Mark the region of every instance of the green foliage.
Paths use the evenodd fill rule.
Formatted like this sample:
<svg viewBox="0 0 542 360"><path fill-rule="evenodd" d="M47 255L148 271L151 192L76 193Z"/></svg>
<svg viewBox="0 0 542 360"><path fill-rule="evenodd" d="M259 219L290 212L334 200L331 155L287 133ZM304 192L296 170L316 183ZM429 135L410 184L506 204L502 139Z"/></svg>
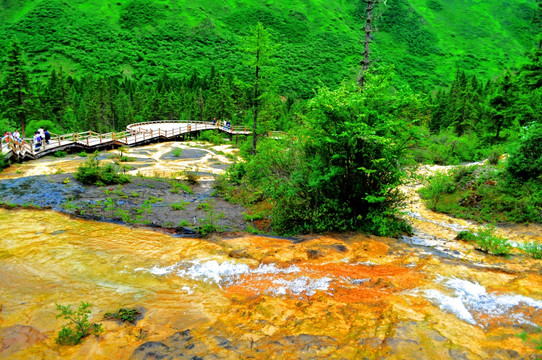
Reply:
<svg viewBox="0 0 542 360"><path fill-rule="evenodd" d="M89 155L84 151L81 152L77 154L79 157L86 157Z"/></svg>
<svg viewBox="0 0 542 360"><path fill-rule="evenodd" d="M104 315L104 319L115 319L124 322L134 323L141 314L141 312L134 308L130 309L126 308L120 308L117 312L113 312L113 313L108 312Z"/></svg>
<svg viewBox="0 0 542 360"><path fill-rule="evenodd" d="M472 219L482 222L533 222L538 223L542 222L542 183L534 180L522 181L509 176L504 169L492 166L470 166L455 168L446 175L442 174L436 174L428 179L428 184L419 190L421 197L426 200L427 206L434 210L450 214L456 217Z"/></svg>
<svg viewBox="0 0 542 360"><path fill-rule="evenodd" d="M120 184L130 182L129 178L123 174L119 174L112 164L106 164L105 166L101 166L99 160L97 160L97 153L95 153L84 163L79 166L75 175L75 178L85 184L89 184L101 186L103 185Z"/></svg>
<svg viewBox="0 0 542 360"><path fill-rule="evenodd" d="M515 149L511 153L507 161L507 171L515 177L523 180L536 179L542 177L542 125L538 124L532 124L527 130L525 135L521 139Z"/></svg>
<svg viewBox="0 0 542 360"><path fill-rule="evenodd" d="M173 208L171 209L176 211L180 210L184 210L185 209L187 204L189 204L185 201L180 201L182 202L176 202L171 204L170 207Z"/></svg>
<svg viewBox="0 0 542 360"><path fill-rule="evenodd" d="M200 203L199 205L198 203L197 209L203 210L203 211L207 212L211 210L212 209L212 205L208 203Z"/></svg>
<svg viewBox="0 0 542 360"><path fill-rule="evenodd" d="M180 220L178 226L179 227L185 227L190 226L190 223L188 221L184 220Z"/></svg>
<svg viewBox="0 0 542 360"><path fill-rule="evenodd" d="M189 183L193 185L195 185L199 183L201 177L198 173L197 171L188 171L188 170L183 172L183 178Z"/></svg>
<svg viewBox="0 0 542 360"><path fill-rule="evenodd" d="M227 177L238 183L241 176L251 189L252 195L260 193L272 202L272 230L282 234L354 229L389 235L408 230L407 226L395 217L397 207L402 203L402 197L397 186L402 183L405 175L400 169L399 161L403 152L404 138L408 138L408 130L403 129L396 116L408 106L400 96L390 90L390 73L382 68L379 77L369 76L366 89L363 93L346 85L335 91L323 88L311 102L308 123L295 130L295 135L284 139L261 141L256 155L250 158L246 164L233 166ZM391 141L392 137L400 141ZM388 104L395 104L393 109Z"/></svg>
<svg viewBox="0 0 542 360"><path fill-rule="evenodd" d="M57 151L53 153L53 156L57 158L62 158L67 156L67 152L65 151Z"/></svg>
<svg viewBox="0 0 542 360"><path fill-rule="evenodd" d="M206 141L211 143L215 145L220 145L225 143L226 142L222 134L222 133L217 130L212 130L214 131L205 131L201 133L198 139L198 140L202 141Z"/></svg>
<svg viewBox="0 0 542 360"><path fill-rule="evenodd" d="M420 189L419 192L422 198L428 200L427 204L430 209L436 210L440 199L443 193L452 193L455 189L455 185L454 178L448 174L443 172L437 172L428 179L428 185Z"/></svg>
<svg viewBox="0 0 542 360"><path fill-rule="evenodd" d="M72 309L70 305L64 305L56 304L57 310L61 313L56 316L56 318L63 318L70 321L66 324L65 324L59 332L55 342L61 345L75 345L80 343L84 337L92 334L97 336L103 332L102 324L90 323L87 316L92 312L90 310L91 304L87 302L81 302L77 310Z"/></svg>
<svg viewBox="0 0 542 360"><path fill-rule="evenodd" d="M542 259L542 244L541 244L537 242L528 242L530 243L523 244L522 247L523 251L524 251L529 255L535 259Z"/></svg>
<svg viewBox="0 0 542 360"><path fill-rule="evenodd" d="M8 166L9 166L9 162L5 159L4 155L0 152L0 172L5 168Z"/></svg>
<svg viewBox="0 0 542 360"><path fill-rule="evenodd" d="M180 157L182 154L182 148L175 148L172 152L172 154L176 157Z"/></svg>
<svg viewBox="0 0 542 360"><path fill-rule="evenodd" d="M181 182L175 180L171 180L167 182L173 187L170 190L171 193L178 193L182 190L184 192L188 194L193 194L193 192L191 188L187 185Z"/></svg>
<svg viewBox="0 0 542 360"><path fill-rule="evenodd" d="M458 235L458 239L470 241L475 243L475 248L493 255L502 256L508 256L512 250L512 246L507 239L497 235L494 226L489 225L484 227L479 228L475 234L469 231L462 232Z"/></svg>
<svg viewBox="0 0 542 360"><path fill-rule="evenodd" d="M494 165L498 165L500 159L503 154L503 149L500 147L495 147L489 152L488 156L488 160L489 164Z"/></svg>

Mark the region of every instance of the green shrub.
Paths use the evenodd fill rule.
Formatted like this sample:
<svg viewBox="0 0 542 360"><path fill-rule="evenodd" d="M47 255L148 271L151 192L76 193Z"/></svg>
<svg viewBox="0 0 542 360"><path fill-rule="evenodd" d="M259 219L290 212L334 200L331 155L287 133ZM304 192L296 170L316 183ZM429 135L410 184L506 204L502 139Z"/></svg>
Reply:
<svg viewBox="0 0 542 360"><path fill-rule="evenodd" d="M172 151L173 156L177 157L181 157L182 153L182 148L177 148Z"/></svg>
<svg viewBox="0 0 542 360"><path fill-rule="evenodd" d="M530 126L525 135L511 152L507 162L507 169L510 174L515 177L524 180L535 179L542 176L542 125L534 124Z"/></svg>
<svg viewBox="0 0 542 360"><path fill-rule="evenodd" d="M178 211L179 210L184 210L187 204L189 204L185 201L182 201L180 202L173 203L169 206L173 209L172 210Z"/></svg>
<svg viewBox="0 0 542 360"><path fill-rule="evenodd" d="M208 212L210 209L211 211L212 205L208 203L200 203L199 205L198 203L197 209L204 210L202 211Z"/></svg>
<svg viewBox="0 0 542 360"><path fill-rule="evenodd" d="M427 204L430 209L436 210L440 199L443 193L452 193L455 189L454 176L450 174L442 172L437 172L428 179L428 184L420 189L419 192L422 198L427 200Z"/></svg>
<svg viewBox="0 0 542 360"><path fill-rule="evenodd" d="M126 176L117 172L116 168L111 163L101 167L99 159L97 161L97 153L95 153L85 162L79 166L75 175L75 178L85 184L89 184L101 186L115 184L121 184L130 182L130 179Z"/></svg>
<svg viewBox="0 0 542 360"><path fill-rule="evenodd" d="M59 332L55 343L62 345L75 345L80 343L84 337L92 334L97 335L103 332L102 324L90 323L87 316L92 312L89 309L92 304L85 302L81 302L77 310L71 309L71 305L65 305L56 304L57 310L61 312L55 318L63 318L70 321L69 323L65 324Z"/></svg>
<svg viewBox="0 0 542 360"><path fill-rule="evenodd" d="M65 151L57 151L53 153L53 156L57 158L62 158L67 156L67 152Z"/></svg>
<svg viewBox="0 0 542 360"><path fill-rule="evenodd" d="M140 314L141 316L141 312L134 308L130 309L125 308L121 308L116 312L112 313L108 312L104 315L104 319L115 319L124 322L134 323L137 319Z"/></svg>
<svg viewBox="0 0 542 360"><path fill-rule="evenodd" d="M79 157L86 157L89 155L84 151L81 152L77 154Z"/></svg>
<svg viewBox="0 0 542 360"><path fill-rule="evenodd" d="M531 242L529 243L523 244L522 248L527 254L536 259L542 259L542 244L541 244L537 242Z"/></svg>
<svg viewBox="0 0 542 360"><path fill-rule="evenodd" d="M184 171L183 176L186 181L191 184L194 185L199 183L201 176L196 172L198 171Z"/></svg>
<svg viewBox="0 0 542 360"><path fill-rule="evenodd" d="M216 130L208 130L200 133L198 140L202 141L206 141L216 145L220 145L225 143L226 141L223 137L222 133L220 131Z"/></svg>
<svg viewBox="0 0 542 360"><path fill-rule="evenodd" d="M475 248L493 255L502 256L508 256L512 250L512 246L507 239L496 234L495 226L490 225L479 228L475 234L469 231L460 232L457 238L469 241L475 243Z"/></svg>
<svg viewBox="0 0 542 360"><path fill-rule="evenodd" d="M489 164L493 165L497 165L499 162L500 158L503 154L503 149L500 147L495 147L491 149L488 155L488 160Z"/></svg>

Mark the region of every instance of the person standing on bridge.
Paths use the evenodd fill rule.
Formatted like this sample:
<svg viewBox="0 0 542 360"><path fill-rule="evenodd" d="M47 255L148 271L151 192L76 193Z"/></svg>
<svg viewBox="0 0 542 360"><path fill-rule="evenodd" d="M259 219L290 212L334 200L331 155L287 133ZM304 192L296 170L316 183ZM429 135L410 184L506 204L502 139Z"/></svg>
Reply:
<svg viewBox="0 0 542 360"><path fill-rule="evenodd" d="M37 130L34 134L33 140L34 144L35 150L38 150L41 146L41 139L40 135L38 131Z"/></svg>
<svg viewBox="0 0 542 360"><path fill-rule="evenodd" d="M22 142L21 139L20 134L17 128L13 134L13 139L20 144Z"/></svg>
<svg viewBox="0 0 542 360"><path fill-rule="evenodd" d="M40 127L38 130L39 135L42 141L44 140L45 136L43 127Z"/></svg>
<svg viewBox="0 0 542 360"><path fill-rule="evenodd" d="M47 129L44 130L44 136L45 142L48 146L51 136Z"/></svg>

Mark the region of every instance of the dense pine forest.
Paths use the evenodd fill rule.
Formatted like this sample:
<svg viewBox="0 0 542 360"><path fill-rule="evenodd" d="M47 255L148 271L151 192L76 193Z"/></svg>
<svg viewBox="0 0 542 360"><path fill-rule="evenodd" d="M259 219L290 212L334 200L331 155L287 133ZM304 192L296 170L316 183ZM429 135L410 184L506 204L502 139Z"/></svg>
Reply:
<svg viewBox="0 0 542 360"><path fill-rule="evenodd" d="M497 159L506 152L508 161L482 181L503 180L476 205L484 210L473 214L443 207L446 202L436 200L435 209L493 221L540 221L542 202L542 129L542 2L535 1L395 0L375 3L370 36L370 64L361 88L354 83L361 66L367 2L326 1L270 3L191 1L28 1L2 0L0 4L0 55L3 60L0 78L0 131L24 128L27 136L42 125L55 133L122 130L130 123L163 119L226 120L255 129L254 141L241 146L247 161L235 164L221 184L224 195L246 204L272 204L273 230L283 233L355 229L386 235L408 230L407 225L395 219L402 197L397 188L404 181L407 168L419 163L456 164L490 158ZM426 192L428 197L455 193L455 183L442 180ZM508 217L492 217L484 213L502 205L502 210L523 209ZM290 133L284 139L265 139L268 130L280 130ZM231 185L251 190L249 199L238 191L232 196ZM457 174L458 183L471 174Z"/></svg>

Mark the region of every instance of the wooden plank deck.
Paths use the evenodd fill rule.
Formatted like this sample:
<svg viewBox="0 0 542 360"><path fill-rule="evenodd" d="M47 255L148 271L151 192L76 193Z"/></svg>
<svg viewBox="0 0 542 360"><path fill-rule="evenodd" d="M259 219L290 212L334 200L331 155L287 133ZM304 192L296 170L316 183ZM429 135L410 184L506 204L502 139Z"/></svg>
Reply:
<svg viewBox="0 0 542 360"><path fill-rule="evenodd" d="M6 159L12 157L18 158L22 160L29 159L36 159L69 148L78 148L89 151L110 147L127 146L132 147L139 146L163 139L170 140L188 134L209 130L217 130L231 135L243 135L247 136L252 133L244 127L234 127L228 128L209 122L182 120L164 120L130 124L126 130L121 132L113 132L102 134L91 131L62 135L52 134L49 144L42 143L41 148L35 149L30 138L23 139L22 143L2 139L0 143L2 153Z"/></svg>

